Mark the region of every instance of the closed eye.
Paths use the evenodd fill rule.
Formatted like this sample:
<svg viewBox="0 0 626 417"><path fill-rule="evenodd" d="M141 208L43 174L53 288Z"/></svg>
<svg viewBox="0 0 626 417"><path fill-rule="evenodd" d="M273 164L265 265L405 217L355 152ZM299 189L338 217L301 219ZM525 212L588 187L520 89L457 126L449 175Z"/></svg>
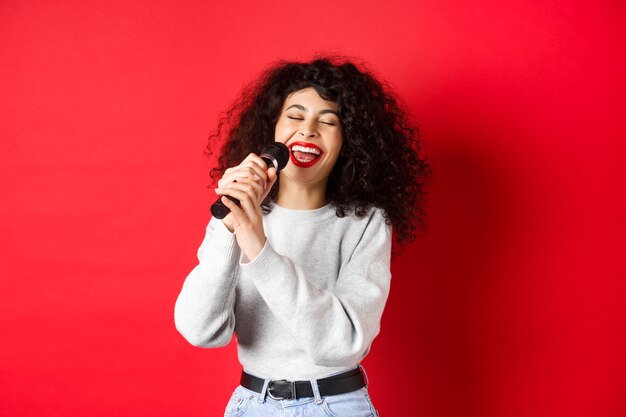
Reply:
<svg viewBox="0 0 626 417"><path fill-rule="evenodd" d="M287 116L288 119L295 120L303 120L305 119L297 117L291 116Z"/></svg>

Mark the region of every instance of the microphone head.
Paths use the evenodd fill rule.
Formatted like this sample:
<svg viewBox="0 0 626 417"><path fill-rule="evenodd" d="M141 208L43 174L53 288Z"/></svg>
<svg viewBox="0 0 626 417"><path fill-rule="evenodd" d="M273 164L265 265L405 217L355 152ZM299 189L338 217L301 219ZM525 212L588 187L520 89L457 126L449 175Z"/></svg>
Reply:
<svg viewBox="0 0 626 417"><path fill-rule="evenodd" d="M283 169L287 165L289 158L289 151L288 147L284 144L280 142L275 142L265 146L262 150L260 156L262 158L269 161L268 166L275 166L279 170Z"/></svg>

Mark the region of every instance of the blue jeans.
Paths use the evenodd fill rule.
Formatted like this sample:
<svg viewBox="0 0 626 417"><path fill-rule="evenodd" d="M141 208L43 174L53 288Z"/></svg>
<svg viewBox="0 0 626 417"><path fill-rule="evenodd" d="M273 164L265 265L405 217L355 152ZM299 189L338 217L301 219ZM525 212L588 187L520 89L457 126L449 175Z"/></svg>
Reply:
<svg viewBox="0 0 626 417"><path fill-rule="evenodd" d="M378 417L378 413L373 406L366 387L347 393L336 395L321 397L318 390L316 380L311 380L313 390L315 397L287 400L275 400L268 396L266 390L268 381L266 381L264 391L260 394L240 386L236 388L227 404L224 417L294 417L298 416L317 417Z"/></svg>

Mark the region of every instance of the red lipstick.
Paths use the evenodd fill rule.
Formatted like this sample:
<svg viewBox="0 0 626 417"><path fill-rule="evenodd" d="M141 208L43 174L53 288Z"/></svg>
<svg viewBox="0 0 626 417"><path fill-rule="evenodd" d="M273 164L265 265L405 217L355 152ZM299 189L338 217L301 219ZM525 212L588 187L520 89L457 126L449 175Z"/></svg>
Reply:
<svg viewBox="0 0 626 417"><path fill-rule="evenodd" d="M309 168L318 162L324 152L316 145L308 142L294 142L289 145L291 162L298 167L305 168Z"/></svg>

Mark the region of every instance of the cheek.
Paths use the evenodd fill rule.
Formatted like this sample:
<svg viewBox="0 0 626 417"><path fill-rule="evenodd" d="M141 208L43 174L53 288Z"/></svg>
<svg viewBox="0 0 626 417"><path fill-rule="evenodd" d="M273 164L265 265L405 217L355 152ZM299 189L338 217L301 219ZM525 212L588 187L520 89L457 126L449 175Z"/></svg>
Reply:
<svg viewBox="0 0 626 417"><path fill-rule="evenodd" d="M334 148L332 152L332 156L329 158L328 163L330 165L331 169L335 165L340 154L341 146L338 146Z"/></svg>
<svg viewBox="0 0 626 417"><path fill-rule="evenodd" d="M341 134L339 134L334 138L333 139L334 153L338 156L340 153L343 146L343 139Z"/></svg>
<svg viewBox="0 0 626 417"><path fill-rule="evenodd" d="M281 142L285 143L293 134L293 129L279 122L276 126L275 129L275 141Z"/></svg>

